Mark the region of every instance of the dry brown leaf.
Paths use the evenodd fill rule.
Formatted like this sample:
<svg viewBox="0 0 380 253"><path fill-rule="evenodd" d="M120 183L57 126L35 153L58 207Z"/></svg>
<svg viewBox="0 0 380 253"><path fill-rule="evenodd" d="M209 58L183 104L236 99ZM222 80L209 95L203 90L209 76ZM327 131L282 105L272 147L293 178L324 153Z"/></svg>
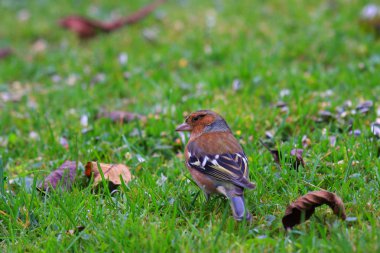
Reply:
<svg viewBox="0 0 380 253"><path fill-rule="evenodd" d="M69 235L73 235L77 234L81 232L85 229L85 226L78 226L74 229L71 229L66 231L66 234Z"/></svg>
<svg viewBox="0 0 380 253"><path fill-rule="evenodd" d="M58 169L50 173L45 179L37 188L39 191L44 192L49 191L52 187L52 189L56 189L59 184L63 190L69 190L71 187L75 179L76 173L77 168L76 161L65 161Z"/></svg>
<svg viewBox="0 0 380 253"><path fill-rule="evenodd" d="M90 39L100 33L109 33L122 27L126 25L130 25L136 23L145 17L157 8L161 4L167 0L156 0L137 11L129 16L118 19L109 23L95 20L79 16L69 16L59 21L60 26L73 32L81 39Z"/></svg>
<svg viewBox="0 0 380 253"><path fill-rule="evenodd" d="M311 147L311 141L305 134L302 138L302 146L305 148L309 147L310 145Z"/></svg>
<svg viewBox="0 0 380 253"><path fill-rule="evenodd" d="M282 158L282 155L280 151L276 149L272 149L266 144L261 140L259 140L262 145L270 152L275 162L279 167L280 169L281 167L281 162L280 162Z"/></svg>
<svg viewBox="0 0 380 253"><path fill-rule="evenodd" d="M346 219L345 208L342 200L336 194L326 191L314 191L307 194L299 198L294 202L287 207L284 217L282 218L282 222L285 229L292 229L296 225L302 222L307 220L311 217L314 212L316 207L326 204L330 207L337 216L344 220Z"/></svg>
<svg viewBox="0 0 380 253"><path fill-rule="evenodd" d="M126 185L132 178L130 171L128 167L122 164L109 164L99 163L101 169L104 175L104 178L113 184L109 186L111 187L109 188L115 188L121 184L120 175ZM88 177L92 177L90 176L94 175L94 187L96 187L102 179L100 172L99 173L97 162L88 162L85 167L85 175Z"/></svg>
<svg viewBox="0 0 380 253"><path fill-rule="evenodd" d="M303 154L303 149L292 149L290 153L291 155L291 156L295 157L295 158L292 165L293 166L292 168L297 170L297 172L300 165L302 165L305 169L305 163L302 156Z"/></svg>

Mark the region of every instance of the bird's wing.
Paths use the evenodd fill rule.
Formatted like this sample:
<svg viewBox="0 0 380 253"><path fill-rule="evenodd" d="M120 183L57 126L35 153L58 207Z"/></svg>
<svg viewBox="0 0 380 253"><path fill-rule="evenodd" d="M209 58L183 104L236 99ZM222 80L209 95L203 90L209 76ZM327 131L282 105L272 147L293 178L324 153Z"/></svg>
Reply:
<svg viewBox="0 0 380 253"><path fill-rule="evenodd" d="M190 143L187 148L188 156L187 164L198 171L216 179L220 181L225 181L246 188L254 188L253 184L249 182L247 178L248 174L248 160L239 144L237 142L238 147L236 152L232 152L231 147L225 148L226 146L216 140L215 145L219 146L220 153L215 152L215 146L211 146L210 152L207 152L205 145L200 145L198 140ZM236 142L236 139L230 134ZM229 152L222 152L227 151Z"/></svg>

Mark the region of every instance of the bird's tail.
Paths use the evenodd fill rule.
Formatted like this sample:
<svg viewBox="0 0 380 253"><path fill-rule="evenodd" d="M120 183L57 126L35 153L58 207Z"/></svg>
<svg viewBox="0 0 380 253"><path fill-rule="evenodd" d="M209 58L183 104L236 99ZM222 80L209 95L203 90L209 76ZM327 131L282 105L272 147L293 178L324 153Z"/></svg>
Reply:
<svg viewBox="0 0 380 253"><path fill-rule="evenodd" d="M231 207L235 220L241 221L245 218L248 221L252 220L250 219L252 218L250 213L246 211L245 206L244 196L243 195L241 196L233 196L229 198Z"/></svg>

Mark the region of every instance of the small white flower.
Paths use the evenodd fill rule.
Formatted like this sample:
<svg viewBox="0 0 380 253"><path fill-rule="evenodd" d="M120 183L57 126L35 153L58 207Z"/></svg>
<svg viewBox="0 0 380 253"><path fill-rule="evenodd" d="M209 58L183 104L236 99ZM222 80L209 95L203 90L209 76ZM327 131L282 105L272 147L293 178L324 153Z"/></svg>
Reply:
<svg viewBox="0 0 380 253"><path fill-rule="evenodd" d="M39 139L39 136L37 132L33 131L32 130L29 134L29 138L33 140L35 140Z"/></svg>
<svg viewBox="0 0 380 253"><path fill-rule="evenodd" d="M156 182L156 183L158 186L162 186L166 183L167 179L167 178L162 172L160 177Z"/></svg>
<svg viewBox="0 0 380 253"><path fill-rule="evenodd" d="M76 74L70 74L66 81L69 86L74 86L76 84L78 77Z"/></svg>
<svg viewBox="0 0 380 253"><path fill-rule="evenodd" d="M290 95L290 90L288 89L284 89L280 91L280 97L284 97Z"/></svg>
<svg viewBox="0 0 380 253"><path fill-rule="evenodd" d="M137 154L136 157L137 159L140 163L145 162L145 157L144 159L141 155Z"/></svg>
<svg viewBox="0 0 380 253"><path fill-rule="evenodd" d="M124 53L120 53L122 54L119 54L118 59L120 65L126 65L128 62L128 54Z"/></svg>
<svg viewBox="0 0 380 253"><path fill-rule="evenodd" d="M80 121L81 126L86 127L88 126L88 116L85 114L81 116Z"/></svg>

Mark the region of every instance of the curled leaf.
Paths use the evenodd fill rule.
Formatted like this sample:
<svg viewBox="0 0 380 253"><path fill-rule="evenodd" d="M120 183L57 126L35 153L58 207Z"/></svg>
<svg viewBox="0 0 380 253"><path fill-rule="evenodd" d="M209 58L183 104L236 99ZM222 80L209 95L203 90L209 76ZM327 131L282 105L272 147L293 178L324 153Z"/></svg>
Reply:
<svg viewBox="0 0 380 253"><path fill-rule="evenodd" d="M130 171L128 167L122 164L108 164L100 163L100 168L102 171L105 179L109 181L109 186L112 190L118 187L121 183L120 177L122 178L126 185L132 178ZM88 162L85 166L85 175L88 177L92 177L90 176L94 175L94 185L92 186L96 187L102 180L102 177L98 169L98 167L97 162Z"/></svg>
<svg viewBox="0 0 380 253"><path fill-rule="evenodd" d="M288 106L285 102L281 101L278 102L274 105L276 106L274 107L279 108L281 112L287 112L289 111L289 107Z"/></svg>
<svg viewBox="0 0 380 253"><path fill-rule="evenodd" d="M293 168L297 170L298 170L299 166L302 165L305 169L305 163L302 156L303 154L303 150L301 149L294 149L292 150L291 150L290 154L295 157L295 159L293 163Z"/></svg>
<svg viewBox="0 0 380 253"><path fill-rule="evenodd" d="M361 103L356 107L356 111L359 113L364 114L368 113L372 108L373 106L373 102L369 100L367 101L365 101Z"/></svg>
<svg viewBox="0 0 380 253"><path fill-rule="evenodd" d="M314 191L307 194L299 198L294 202L287 207L285 213L284 217L282 218L282 222L285 229L291 229L295 226L309 219L313 215L315 208L320 206L326 204L330 207L337 216L344 220L346 219L345 208L342 200L336 194L326 191Z"/></svg>
<svg viewBox="0 0 380 253"><path fill-rule="evenodd" d="M316 121L319 123L324 122L329 122L334 120L335 118L335 116L329 111L323 110L319 112L319 117Z"/></svg>
<svg viewBox="0 0 380 253"><path fill-rule="evenodd" d="M60 26L73 32L81 39L89 39L95 36L100 33L109 33L122 27L126 25L130 25L135 23L139 21L145 17L149 14L166 0L156 0L134 13L126 17L120 18L111 22L105 22L94 20L87 18L79 16L69 16L59 21Z"/></svg>
<svg viewBox="0 0 380 253"><path fill-rule="evenodd" d="M77 168L77 166L76 161L65 161L58 169L50 173L45 179L37 188L39 191L43 192L47 192L52 189L56 189L58 185L59 186L64 190L69 190L71 187L75 179Z"/></svg>
<svg viewBox="0 0 380 253"><path fill-rule="evenodd" d="M92 20L84 17L78 16L69 16L59 21L60 26L69 30L73 32L81 39L89 39L95 36L99 32L107 32L103 27L103 23L98 21Z"/></svg>
<svg viewBox="0 0 380 253"><path fill-rule="evenodd" d="M353 136L357 137L361 135L361 131L358 129L353 130L349 131L349 135L355 135Z"/></svg>
<svg viewBox="0 0 380 253"><path fill-rule="evenodd" d="M309 147L311 145L311 141L305 134L302 138L302 146L305 148Z"/></svg>
<svg viewBox="0 0 380 253"><path fill-rule="evenodd" d="M69 235L73 235L77 234L81 232L85 229L85 226L78 226L74 229L71 229L66 231L66 234Z"/></svg>
<svg viewBox="0 0 380 253"><path fill-rule="evenodd" d="M279 167L280 168L281 168L281 164L280 162L282 155L280 151L276 149L272 149L266 144L261 140L259 140L262 145L270 152L275 162Z"/></svg>
<svg viewBox="0 0 380 253"><path fill-rule="evenodd" d="M127 123L136 120L146 121L146 117L142 115L134 113L122 111L113 111L111 112L100 112L97 117L100 118L108 118L117 123Z"/></svg>

